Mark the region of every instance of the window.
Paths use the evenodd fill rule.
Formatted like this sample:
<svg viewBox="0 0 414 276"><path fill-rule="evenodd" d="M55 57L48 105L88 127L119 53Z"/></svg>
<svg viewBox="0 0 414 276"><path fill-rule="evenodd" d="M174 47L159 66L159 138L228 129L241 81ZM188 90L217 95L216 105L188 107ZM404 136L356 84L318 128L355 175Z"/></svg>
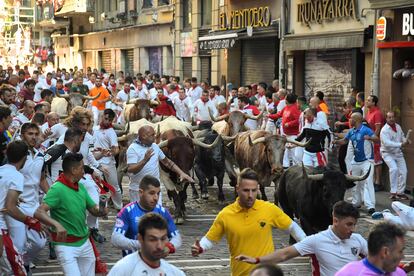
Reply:
<svg viewBox="0 0 414 276"><path fill-rule="evenodd" d="M170 1L168 0L158 0L158 6L169 5L170 3Z"/></svg>
<svg viewBox="0 0 414 276"><path fill-rule="evenodd" d="M212 8L212 1L210 0L202 0L201 3L201 9L202 7L201 14L201 26L211 26Z"/></svg>
<svg viewBox="0 0 414 276"><path fill-rule="evenodd" d="M184 0L182 5L183 17L183 28L186 29L190 30L191 28L191 15L192 17L191 10L191 1L193 0Z"/></svg>
<svg viewBox="0 0 414 276"><path fill-rule="evenodd" d="M117 11L118 9L118 1L116 0L110 0L110 11Z"/></svg>
<svg viewBox="0 0 414 276"><path fill-rule="evenodd" d="M143 4L142 8L152 8L153 6L153 0L143 0Z"/></svg>

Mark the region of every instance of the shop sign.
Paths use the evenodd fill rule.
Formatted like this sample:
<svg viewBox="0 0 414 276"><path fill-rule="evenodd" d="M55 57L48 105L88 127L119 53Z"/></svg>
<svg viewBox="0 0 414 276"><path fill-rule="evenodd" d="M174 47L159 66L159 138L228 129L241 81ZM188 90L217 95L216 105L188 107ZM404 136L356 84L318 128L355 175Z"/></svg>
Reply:
<svg viewBox="0 0 414 276"><path fill-rule="evenodd" d="M414 14L412 13L405 13L403 14L402 27L402 35L414 35Z"/></svg>
<svg viewBox="0 0 414 276"><path fill-rule="evenodd" d="M269 7L256 7L247 9L235 10L228 13L221 13L219 17L219 30L235 30L250 27L248 26L255 27L266 27L270 26L271 22L271 16Z"/></svg>
<svg viewBox="0 0 414 276"><path fill-rule="evenodd" d="M312 0L307 2L298 4L297 7L297 22L303 23L309 26L311 22L321 24L326 21L343 18L350 18L357 19L357 7L356 0Z"/></svg>
<svg viewBox="0 0 414 276"><path fill-rule="evenodd" d="M199 46L200 50L208 50L223 49L227 49L232 48L235 44L235 39L233 38L229 38L227 39L209 40L205 41L201 41L199 42Z"/></svg>
<svg viewBox="0 0 414 276"><path fill-rule="evenodd" d="M376 36L377 40L382 41L386 39L387 35L387 20L385 17L382 17L378 18L376 26Z"/></svg>

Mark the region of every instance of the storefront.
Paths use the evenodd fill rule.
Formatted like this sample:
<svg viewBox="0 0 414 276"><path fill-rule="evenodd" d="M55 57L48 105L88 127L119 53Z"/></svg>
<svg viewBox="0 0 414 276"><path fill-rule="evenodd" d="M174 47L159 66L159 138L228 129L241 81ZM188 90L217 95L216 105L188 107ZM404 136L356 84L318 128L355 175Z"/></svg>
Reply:
<svg viewBox="0 0 414 276"><path fill-rule="evenodd" d="M208 51L219 51L219 62L215 63L210 61L210 67L213 72L220 72L223 77L234 86L238 86L256 83L263 81L270 85L274 79L278 79L279 61L279 33L280 1L273 1L269 0L261 1L228 1L227 5L221 7L219 11L217 28L213 31L199 38L198 48L200 56L204 53L204 63L207 70L208 61Z"/></svg>
<svg viewBox="0 0 414 276"><path fill-rule="evenodd" d="M322 91L325 95L325 99L330 108L332 117L337 106L342 104L351 94L352 89L356 88L360 91L370 91L371 54L371 44L374 16L370 13L362 11L370 7L368 1L358 0L344 1L299 0L291 1L290 14L290 23L282 45L287 56L287 88L292 90L299 95L310 97L317 91Z"/></svg>
<svg viewBox="0 0 414 276"><path fill-rule="evenodd" d="M405 1L410 5L401 5L405 8L394 7L387 1L380 1L373 6L379 10L377 21L377 41L376 46L379 52L379 60L380 68L379 73L380 97L380 106L384 112L391 111L395 111L404 132L406 133L408 129L414 129L414 69L414 42L413 38L414 34L414 4L410 1ZM408 168L414 167L414 144L404 147L404 153ZM407 188L414 188L414 171L408 170Z"/></svg>

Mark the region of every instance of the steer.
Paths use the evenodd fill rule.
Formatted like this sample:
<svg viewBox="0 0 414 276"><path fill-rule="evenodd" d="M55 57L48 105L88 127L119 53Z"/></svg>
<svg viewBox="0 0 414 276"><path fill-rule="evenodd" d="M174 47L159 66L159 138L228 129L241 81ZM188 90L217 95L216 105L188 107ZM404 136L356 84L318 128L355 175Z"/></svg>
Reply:
<svg viewBox="0 0 414 276"><path fill-rule="evenodd" d="M69 94L64 94L56 93L57 98L61 98L66 100L68 104L65 104L60 100L57 99L52 101L51 108L51 110L56 112L62 117L64 117L68 115L73 108L79 106L83 106L84 102L87 100L93 100L97 99L100 95L100 93L97 95L93 97L89 96L86 96L76 92L72 92Z"/></svg>
<svg viewBox="0 0 414 276"><path fill-rule="evenodd" d="M221 135L225 135L232 136L240 132L248 130L244 125L244 124L247 119L255 120L259 120L263 116L263 112L256 116L250 115L237 110L220 116L215 118L210 109L209 110L210 117L213 122L217 122L212 126L213 130L217 131Z"/></svg>
<svg viewBox="0 0 414 276"><path fill-rule="evenodd" d="M157 101L142 99L134 99L130 100L128 99L124 108L123 113L123 117L125 121L125 122L129 122L136 121L140 119L144 118L148 120L151 120L151 113L150 108L159 104L158 103Z"/></svg>
<svg viewBox="0 0 414 276"><path fill-rule="evenodd" d="M276 179L282 174L283 170L282 162L286 143L288 142L302 147L306 146L308 142L303 143L288 139L285 136L273 135L269 132L262 130L258 130L256 131L248 131L243 133L239 133L235 139L235 158L240 169L251 168L257 172L260 180L260 188L262 199L267 201L267 197L265 193L265 187L270 186L271 182Z"/></svg>
<svg viewBox="0 0 414 276"><path fill-rule="evenodd" d="M363 176L353 176L344 174L339 170L328 167L324 167L312 168L299 165L295 165L286 170L282 175L279 182L278 189L275 193L275 204L278 201L284 212L292 218L298 218L305 233L310 235L326 229L332 222L332 215L333 205L338 201L343 200L346 189L353 187L355 181L361 181L366 179L369 175L369 171Z"/></svg>

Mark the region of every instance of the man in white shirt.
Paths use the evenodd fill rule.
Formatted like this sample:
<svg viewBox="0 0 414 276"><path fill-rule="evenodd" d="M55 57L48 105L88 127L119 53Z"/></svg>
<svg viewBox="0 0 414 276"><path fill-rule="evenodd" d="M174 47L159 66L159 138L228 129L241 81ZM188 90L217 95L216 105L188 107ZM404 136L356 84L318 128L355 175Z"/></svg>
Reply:
<svg viewBox="0 0 414 276"><path fill-rule="evenodd" d="M215 117L217 117L218 113L218 112L215 106L212 101L209 100L209 92L207 91L203 91L201 95L201 98L195 101L194 104L194 111L193 116L198 125L201 121L211 121L211 118L209 112L209 108L214 116Z"/></svg>
<svg viewBox="0 0 414 276"><path fill-rule="evenodd" d="M169 97L172 101L176 98L179 97L179 93L176 90L176 85L174 84L168 84L167 86L166 84L166 88L167 94L165 96Z"/></svg>
<svg viewBox="0 0 414 276"><path fill-rule="evenodd" d="M22 193L15 193L8 195L13 202L15 202L16 206L20 199L19 208L23 214L29 217L33 217L36 210L39 206L39 195L40 189L45 193L47 193L49 186L46 181L43 169L44 160L43 155L35 149L40 133L39 127L33 123L24 123L21 128L21 139L28 145L27 159L24 166L20 171L24 177L24 184ZM25 266L28 266L38 255L45 245L46 241L45 237L39 235L37 230L33 230L30 226L26 226L25 223L12 217L8 216L6 217L10 232L10 235L17 249L23 256Z"/></svg>
<svg viewBox="0 0 414 276"><path fill-rule="evenodd" d="M406 139L400 125L396 123L394 112L388 112L386 115L386 123L380 131L381 143L380 151L383 159L389 168L389 173L391 192L390 199L394 200L403 199L408 199L407 195L404 194L407 176L407 166L401 148L412 142Z"/></svg>
<svg viewBox="0 0 414 276"><path fill-rule="evenodd" d="M197 82L197 78L193 77L192 79L191 77L191 86L188 90L187 95L188 96L190 97L193 105L195 105L195 102L201 97L203 90L198 84Z"/></svg>
<svg viewBox="0 0 414 276"><path fill-rule="evenodd" d="M51 112L46 115L46 121L40 128L44 138L46 139L41 143L41 148L45 150L54 144L54 143L56 139L50 139L49 137L52 133L51 129L54 125L58 124L60 119L59 115L55 112Z"/></svg>
<svg viewBox="0 0 414 276"><path fill-rule="evenodd" d="M97 77L96 73L91 73L89 77L89 80L85 82L84 81L84 85L86 85L90 91L94 86L95 88L96 77Z"/></svg>
<svg viewBox="0 0 414 276"><path fill-rule="evenodd" d="M49 72L47 74L45 79L41 79L35 86L34 91L35 93L34 98L34 102L39 102L41 99L41 91L44 89L51 89L52 87L56 87L56 79L53 78L53 74Z"/></svg>
<svg viewBox="0 0 414 276"><path fill-rule="evenodd" d="M350 203L343 201L338 201L333 208L333 224L326 230L310 236L291 246L278 250L271 254L260 258L254 258L243 255L236 257L238 260L253 264L264 263L276 263L283 262L296 257L314 254L311 259L319 264L313 268L319 267L319 271L314 271L312 275L332 276L345 265L353 261L359 260L360 255L368 256L368 248L366 240L359 234L353 233L359 216L359 210Z"/></svg>
<svg viewBox="0 0 414 276"><path fill-rule="evenodd" d="M116 209L119 210L123 207L122 202L122 196L119 184L117 175L116 162L114 157L119 151L117 136L115 131L112 126L112 123L116 116L115 112L111 109L105 109L100 123L99 129L95 130L93 135L94 139L94 155L98 163L106 166L108 170L108 174L105 174L107 182L114 188L115 194L111 195L112 200Z"/></svg>
<svg viewBox="0 0 414 276"><path fill-rule="evenodd" d="M178 93L178 97L175 97L173 100L174 107L176 111L176 117L181 120L183 121L190 122L191 120L191 110L193 110L191 106L191 100L186 94L184 88L180 88Z"/></svg>
<svg viewBox="0 0 414 276"><path fill-rule="evenodd" d="M22 112L19 112L13 119L11 124L9 128L10 132L13 134L25 123L29 122L31 119L35 111L34 110L36 104L32 101L30 100L26 100L23 105L23 107Z"/></svg>
<svg viewBox="0 0 414 276"><path fill-rule="evenodd" d="M162 88L162 86L161 81L158 79L157 78L154 82L154 87L149 90L150 99L153 100L157 98L159 88L160 89L162 89L164 93L164 95L168 93Z"/></svg>
<svg viewBox="0 0 414 276"><path fill-rule="evenodd" d="M226 98L225 100L224 96L220 95L220 87L216 85L212 86L211 86L209 90L209 99L214 105L217 109L220 103L226 103Z"/></svg>
<svg viewBox="0 0 414 276"><path fill-rule="evenodd" d="M138 97L138 95L135 90L131 90L130 84L127 82L125 82L122 90L117 93L115 102L119 105L124 103L127 102L128 98L130 99L130 100Z"/></svg>
<svg viewBox="0 0 414 276"><path fill-rule="evenodd" d="M130 202L139 201L139 184L145 175L150 175L160 180L160 173L159 162L162 162L166 167L178 174L181 180L186 180L190 182L195 182L192 178L186 174L173 162L168 158L164 154L157 144L154 143L155 139L155 130L150 126L142 126L138 131L138 139L133 142L129 147L127 151L127 162L128 168L127 170L130 175L130 181L129 190ZM160 195L159 200L159 204L162 205L162 199Z"/></svg>
<svg viewBox="0 0 414 276"><path fill-rule="evenodd" d="M107 276L118 276L141 275L161 275L182 276L186 274L163 259L166 254L166 244L168 241L167 223L159 214L153 213L148 213L141 217L138 227L138 240L141 246L139 252L133 253L128 255L116 263ZM158 242L154 242L155 239Z"/></svg>

